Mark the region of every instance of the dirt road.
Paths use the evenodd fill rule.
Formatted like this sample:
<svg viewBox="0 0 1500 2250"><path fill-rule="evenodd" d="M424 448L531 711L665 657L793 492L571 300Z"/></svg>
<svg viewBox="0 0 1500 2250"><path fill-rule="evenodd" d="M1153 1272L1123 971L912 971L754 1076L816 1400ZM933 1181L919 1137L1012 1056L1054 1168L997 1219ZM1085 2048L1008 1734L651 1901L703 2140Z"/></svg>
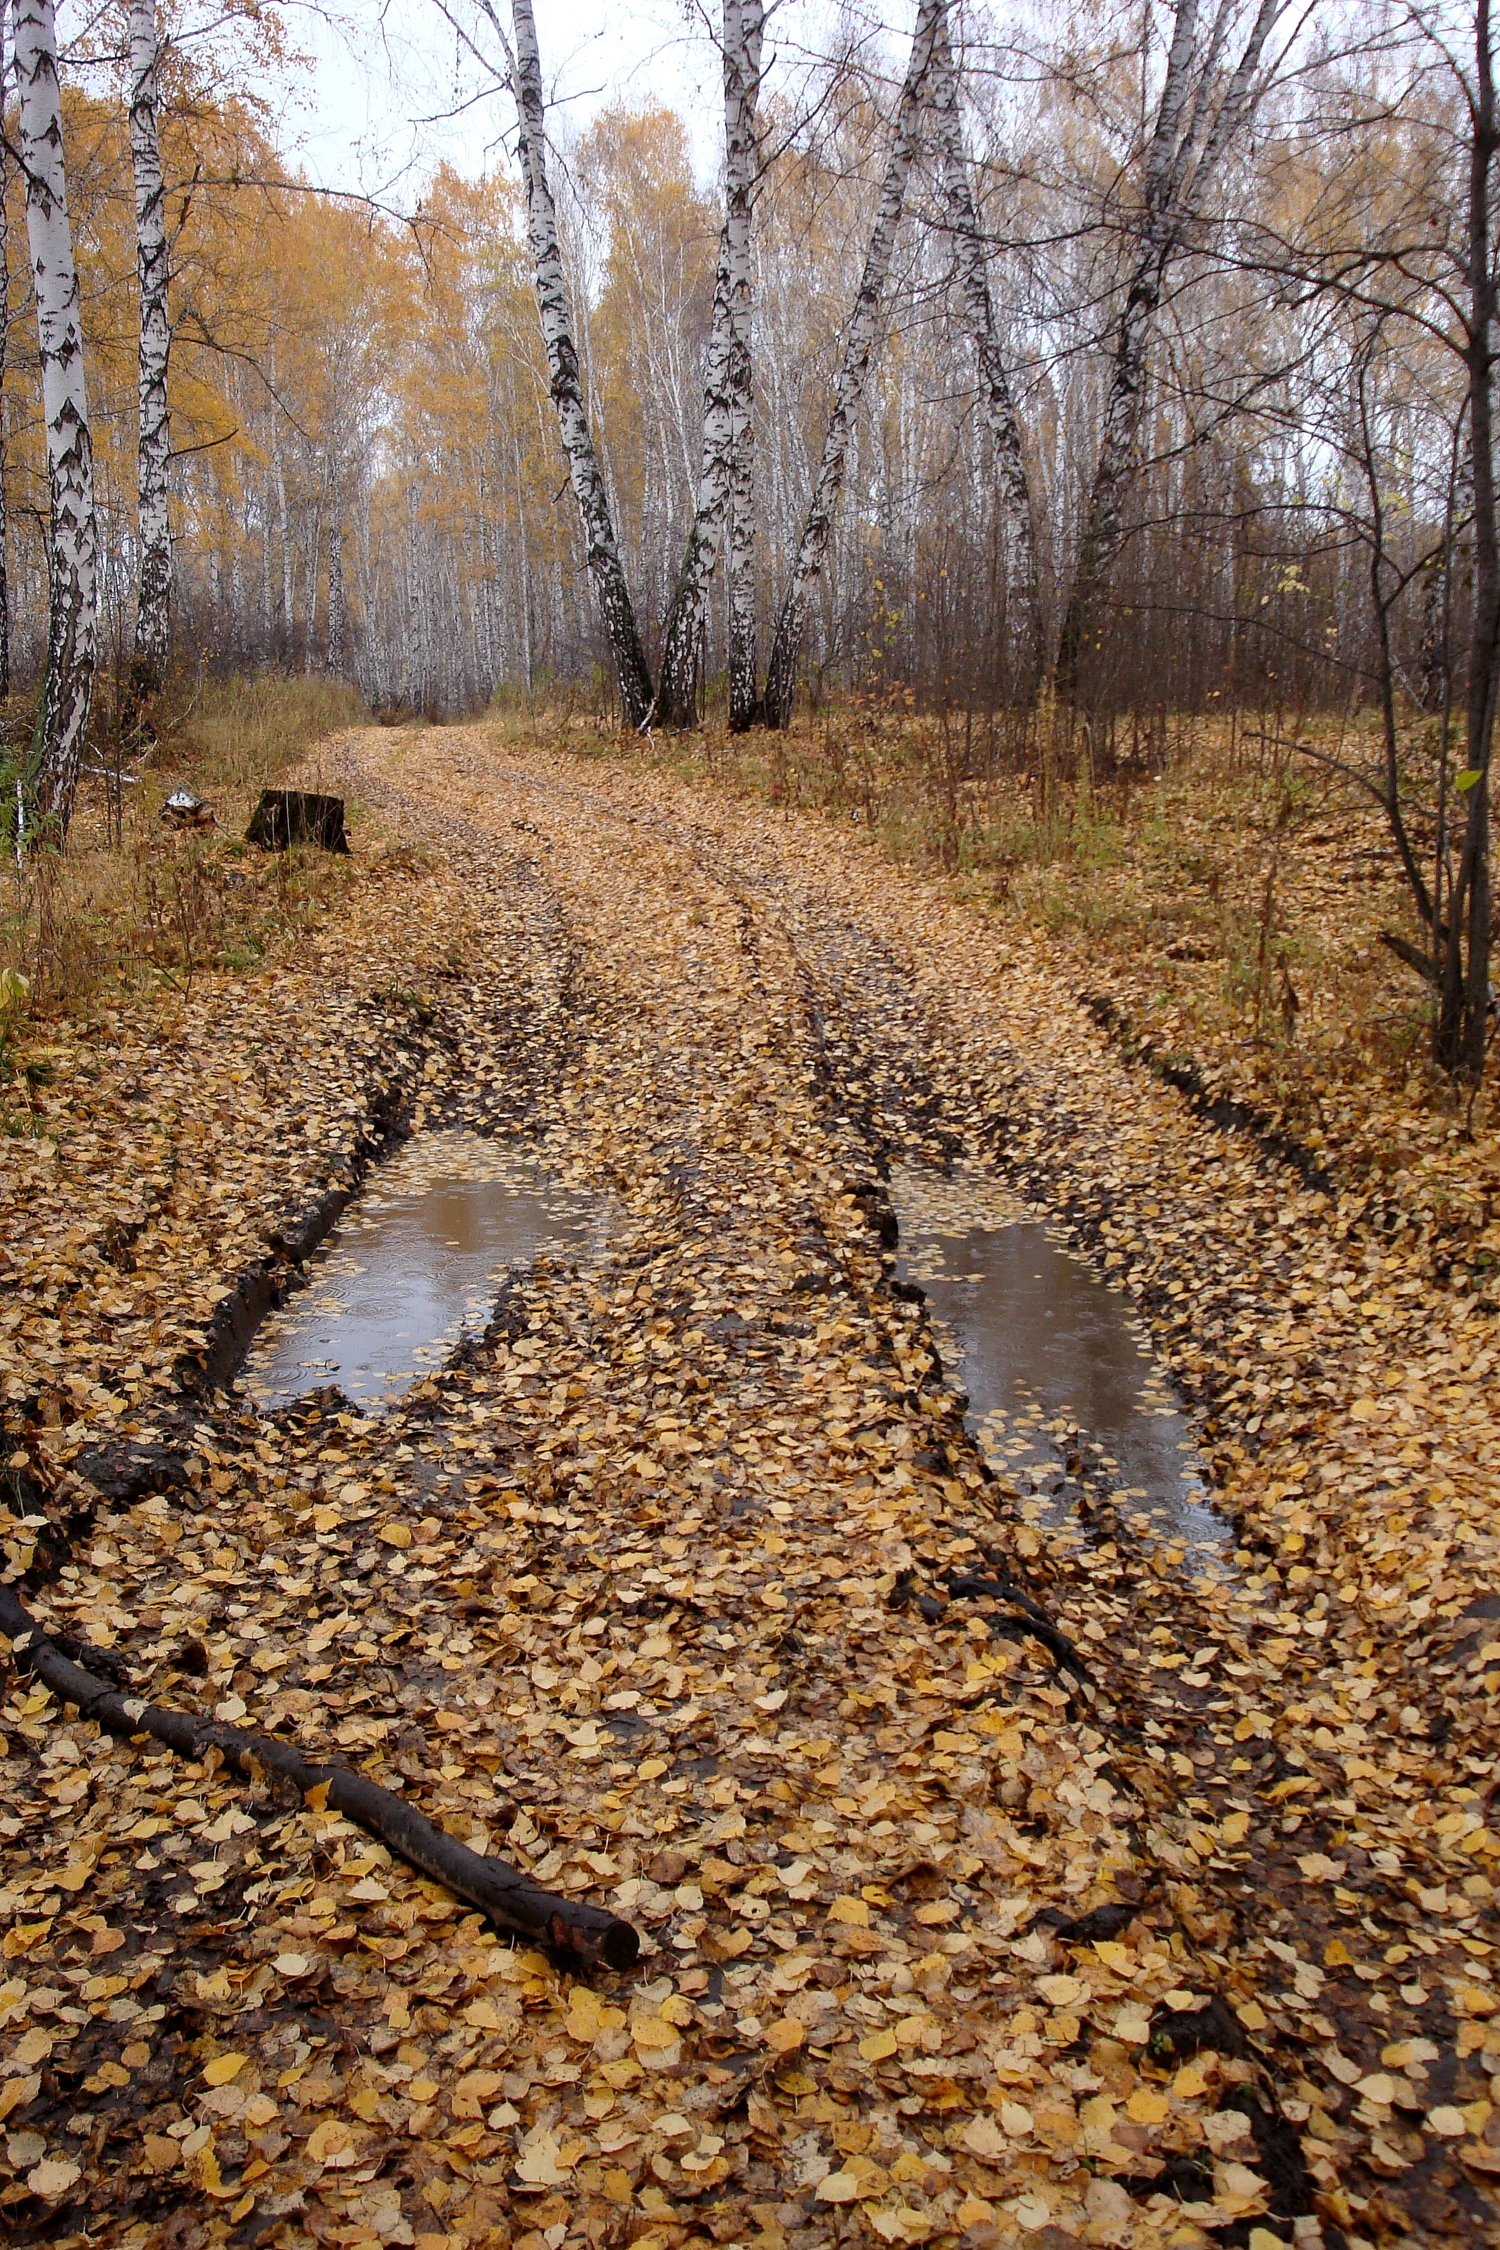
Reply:
<svg viewBox="0 0 1500 2250"><path fill-rule="evenodd" d="M213 1165L217 1236L167 1187L112 1283L121 1330L207 1262L250 1303L264 1272L243 1258L404 1133L454 1126L519 1140L611 1214L601 1260L543 1260L506 1294L484 1339L382 1416L333 1400L273 1419L201 1386L185 1413L143 1344L131 1393L97 1310L68 1295L42 1345L17 1332L11 1458L36 1524L11 1528L36 1615L123 1658L137 1691L336 1750L461 1834L636 1922L646 1951L623 1978L512 1949L335 1815L97 1733L20 1682L9 1706L5 2114L17 2239L122 2243L613 2243L1162 2244L1494 2238L1492 1768L1494 1535L1470 1380L1494 1316L1425 1278L1409 1291L1334 1193L1123 1058L1081 1005L937 889L898 878L867 846L616 767L449 729L342 737L316 765L356 806L356 866L341 921L236 1006L207 989L176 1020L202 1092L259 1070L264 1124L223 1134ZM1204 1428L1240 1560L1214 1577L1104 1504L1067 1535L1034 1520L978 1454L916 1298L894 1286L888 1170L964 1162L1028 1193L1136 1295ZM57 1098L60 1135L150 1067L128 1023ZM17 1246L59 1194L38 1158L12 1202ZM105 1236L81 1194L83 1224L47 1237L53 1277ZM1389 1379L1418 1361L1452 1369L1411 1415ZM230 1324L210 1289L193 1328L203 1363ZM95 1386L47 1411L58 1359Z"/></svg>

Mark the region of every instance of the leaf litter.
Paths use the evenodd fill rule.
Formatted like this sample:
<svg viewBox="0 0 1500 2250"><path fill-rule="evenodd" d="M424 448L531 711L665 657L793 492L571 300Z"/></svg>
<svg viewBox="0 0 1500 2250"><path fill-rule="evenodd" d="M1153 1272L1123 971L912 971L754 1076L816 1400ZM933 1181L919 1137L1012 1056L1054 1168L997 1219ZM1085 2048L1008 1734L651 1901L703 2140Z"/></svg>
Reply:
<svg viewBox="0 0 1500 2250"><path fill-rule="evenodd" d="M43 1103L50 1139L7 1147L9 1566L34 1614L148 1695L345 1759L462 1839L636 1924L643 1961L622 1978L513 1946L338 1815L70 1717L17 1665L5 1708L4 2211L17 2241L200 2244L754 2243L1185 2244L1481 2239L1495 2230L1493 1694L1500 1677L1487 1396L1495 1313L1436 1274L1419 1235L1314 1189L1129 1065L1044 973L944 895L808 819L792 824L656 778L453 730L347 737L321 760L367 808L358 862L311 944L251 977L207 979L163 1016L124 1002L75 1035ZM1057 1221L1147 1316L1239 1534L1237 1578L1191 1575L1181 1552L1119 1509L1070 1532L1033 1521L976 1448L918 1305L891 1287L889 1166L977 1164ZM616 1213L600 1263L541 1254L446 1366L375 1415L324 1389L272 1417L200 1380L244 1317L292 1282L309 1238L395 1138L428 1129L497 1135Z"/></svg>

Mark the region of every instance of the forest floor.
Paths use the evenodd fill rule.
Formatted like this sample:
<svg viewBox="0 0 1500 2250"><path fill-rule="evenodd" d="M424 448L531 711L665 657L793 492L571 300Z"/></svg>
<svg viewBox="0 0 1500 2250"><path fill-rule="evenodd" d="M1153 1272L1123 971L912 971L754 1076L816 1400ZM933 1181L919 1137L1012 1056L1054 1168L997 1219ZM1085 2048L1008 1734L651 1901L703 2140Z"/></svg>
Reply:
<svg viewBox="0 0 1500 2250"><path fill-rule="evenodd" d="M10 1569L43 1624L115 1654L136 1692L341 1753L453 1831L633 1920L645 1950L625 1976L517 1950L334 1813L97 1731L16 1672L7 1698L0 2003L5 2225L18 2243L469 2246L926 2244L1371 2244L1500 2240L1500 1998L1494 1990L1497 1408L1500 1317L1425 1215L1145 1066L1085 1004L1049 949L833 824L472 728L359 731L322 746L306 775L352 802L355 856L256 960L108 993L50 1028L24 1131L0 1144ZM1232 1570L1209 1572L1108 1504L1067 1533L1040 1523L983 1461L889 1253L888 1169L965 1161L1019 1191L1134 1297L1197 1427L1237 1543ZM274 1417L212 1384L241 1316L289 1269L300 1226L405 1135L447 1126L518 1141L614 1214L602 1262L541 1259L505 1294L484 1337L380 1415L327 1397ZM1030 1602L1051 1628L997 1638ZM229 853L204 880L259 879Z"/></svg>

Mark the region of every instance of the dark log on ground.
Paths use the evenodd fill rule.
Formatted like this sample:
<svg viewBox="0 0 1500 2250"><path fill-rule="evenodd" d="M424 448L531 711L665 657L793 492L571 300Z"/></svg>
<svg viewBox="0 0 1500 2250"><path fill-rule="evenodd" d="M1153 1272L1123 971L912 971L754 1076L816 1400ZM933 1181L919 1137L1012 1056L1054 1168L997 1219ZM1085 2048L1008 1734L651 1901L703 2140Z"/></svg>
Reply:
<svg viewBox="0 0 1500 2250"><path fill-rule="evenodd" d="M269 851L282 851L298 843L311 843L333 852L348 854L349 848L344 825L344 800L340 797L288 790L270 790L263 792L245 835L247 841Z"/></svg>
<svg viewBox="0 0 1500 2250"><path fill-rule="evenodd" d="M288 1743L197 1715L153 1706L126 1694L72 1661L29 1615L11 1586L0 1584L0 1629L11 1641L13 1655L61 1700L109 1731L128 1739L145 1734L189 1759L200 1759L213 1747L243 1776L270 1771L289 1781L303 1797L327 1790L321 1801L384 1843L392 1853L484 1912L494 1923L565 1952L621 1970L632 1966L639 1954L640 1938L632 1924L600 1908L547 1891L505 1863L475 1852L444 1832L393 1793L344 1767L314 1762Z"/></svg>

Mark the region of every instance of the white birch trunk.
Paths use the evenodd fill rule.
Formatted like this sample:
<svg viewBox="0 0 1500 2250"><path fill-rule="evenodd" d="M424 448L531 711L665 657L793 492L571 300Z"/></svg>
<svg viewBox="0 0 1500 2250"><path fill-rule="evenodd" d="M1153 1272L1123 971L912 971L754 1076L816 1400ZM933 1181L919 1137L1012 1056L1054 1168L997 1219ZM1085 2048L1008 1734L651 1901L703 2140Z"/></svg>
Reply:
<svg viewBox="0 0 1500 2250"><path fill-rule="evenodd" d="M330 523L327 542L328 593L327 604L326 669L334 678L343 677L346 665L346 603L343 564L343 530L341 521L335 515Z"/></svg>
<svg viewBox="0 0 1500 2250"><path fill-rule="evenodd" d="M133 169L140 301L139 342L138 524L140 557L131 695L136 704L158 691L166 671L170 645L173 562L168 496L170 441L167 382L171 336L167 302L169 263L165 221L165 197L158 129L158 79L163 44L154 0L129 0L129 122Z"/></svg>
<svg viewBox="0 0 1500 2250"><path fill-rule="evenodd" d="M11 682L10 610L7 472L8 468L8 413L4 385L8 359L10 259L8 212L9 159L0 136L0 701L9 697ZM7 60L8 32L5 10L0 5L0 105L8 82Z"/></svg>
<svg viewBox="0 0 1500 2250"><path fill-rule="evenodd" d="M14 0L15 65L19 94L19 152L25 175L27 223L36 310L48 462L50 513L50 591L47 672L33 749L33 787L36 816L45 840L61 843L69 825L92 698L97 635L97 532L77 277L68 212L53 0Z"/></svg>
<svg viewBox="0 0 1500 2250"><path fill-rule="evenodd" d="M696 720L707 587L717 561L730 494L733 421L730 365L732 350L727 226L721 238L704 383L703 456L697 508L667 621L653 718L667 727L690 727Z"/></svg>
<svg viewBox="0 0 1500 2250"><path fill-rule="evenodd" d="M729 717L732 732L745 732L759 717L756 616L752 321L753 285L751 226L758 157L756 127L764 26L763 0L726 0L724 14L726 137L726 247L728 258L730 338L730 473L728 546L729 614Z"/></svg>
<svg viewBox="0 0 1500 2250"><path fill-rule="evenodd" d="M763 38L763 0L724 0L722 37L725 120L726 215L720 241L710 341L704 377L702 461L696 511L668 621L658 689L657 716L666 725L689 726L696 718L707 590L729 525L730 722L738 732L753 723L756 705L755 617L750 324L752 294L751 223L757 156L755 121Z"/></svg>
<svg viewBox="0 0 1500 2250"><path fill-rule="evenodd" d="M764 716L766 725L784 728L790 724L811 589L823 568L852 433L879 330L882 301L904 204L907 181L920 138L921 112L943 0L920 0L911 56L902 93L895 134L848 331L821 462L801 540L777 622L766 681Z"/></svg>
<svg viewBox="0 0 1500 2250"><path fill-rule="evenodd" d="M1017 689L1022 700L1031 700L1041 683L1045 646L1033 508L1018 415L997 331L983 239L980 232L962 126L958 79L953 59L945 8L943 22L934 43L932 86L946 217L950 228L964 301L974 340L981 400L993 447L1003 524L1008 597L1019 614Z"/></svg>
<svg viewBox="0 0 1500 2250"><path fill-rule="evenodd" d="M638 727L649 723L654 695L613 526L606 488L589 429L565 289L555 207L547 180L544 103L539 53L531 0L512 0L515 41L515 95L520 129L518 149L527 198L529 234L552 394L584 531L588 565L616 670L626 723Z"/></svg>

